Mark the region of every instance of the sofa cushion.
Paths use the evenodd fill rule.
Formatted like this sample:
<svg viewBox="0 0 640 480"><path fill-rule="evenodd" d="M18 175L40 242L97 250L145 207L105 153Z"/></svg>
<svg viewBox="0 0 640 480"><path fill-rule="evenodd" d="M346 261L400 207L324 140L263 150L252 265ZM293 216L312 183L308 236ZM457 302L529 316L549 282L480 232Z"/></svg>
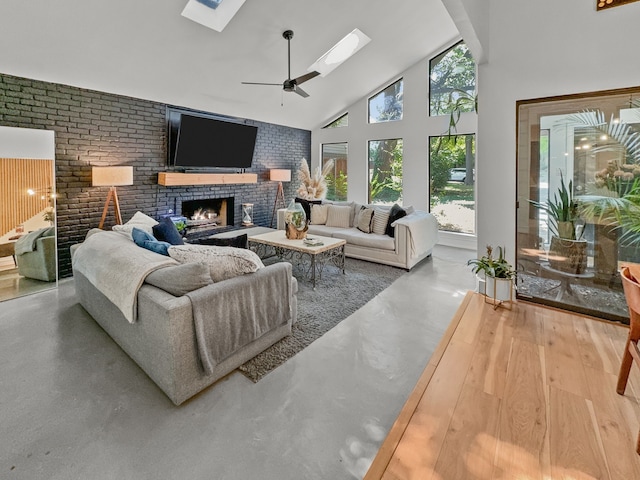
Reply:
<svg viewBox="0 0 640 480"><path fill-rule="evenodd" d="M395 251L395 240L387 235L383 234L364 233L356 228L350 228L348 229L336 229L333 234L333 238L338 238L346 240L348 244L372 248Z"/></svg>
<svg viewBox="0 0 640 480"><path fill-rule="evenodd" d="M307 233L313 235L318 235L328 237L333 237L334 232L338 231L343 229L336 227L329 227L325 225L316 225L310 224L309 228Z"/></svg>
<svg viewBox="0 0 640 480"><path fill-rule="evenodd" d="M359 213L356 217L358 221L356 227L359 230L365 233L371 233L372 222L372 218L374 213L374 209L363 207Z"/></svg>
<svg viewBox="0 0 640 480"><path fill-rule="evenodd" d="M211 277L214 282L218 282L247 273L253 273L264 266L258 255L250 250L240 248L200 245L184 244L186 245L172 246L169 249L169 256L182 263L189 263L193 262L202 263L208 265Z"/></svg>
<svg viewBox="0 0 640 480"><path fill-rule="evenodd" d="M385 234L387 226L389 215L389 210L381 209L383 208L375 207L372 222L372 233L383 235Z"/></svg>
<svg viewBox="0 0 640 480"><path fill-rule="evenodd" d="M189 292L199 289L212 283L212 280L208 266L200 263L187 263L183 264L161 268L151 273L146 277L145 282L163 290L175 296L182 296Z"/></svg>
<svg viewBox="0 0 640 480"><path fill-rule="evenodd" d="M142 230L152 235L153 235L153 226L158 225L157 221L143 213L138 211L130 220L123 225L113 225L112 230L127 236L132 240L132 231L134 227Z"/></svg>
<svg viewBox="0 0 640 480"><path fill-rule="evenodd" d="M168 247L172 245L167 242L159 241L152 235L143 230L133 226L132 233L132 237L134 242L138 246L159 254L163 255L168 256Z"/></svg>
<svg viewBox="0 0 640 480"><path fill-rule="evenodd" d="M348 202L338 201L324 200L323 203L324 204L340 206L347 206L351 208L350 216L350 220L349 227L354 226L354 220L356 212L355 203L356 202Z"/></svg>
<svg viewBox="0 0 640 480"><path fill-rule="evenodd" d="M352 207L348 206L328 205L328 210L326 224L328 227L332 227L349 228L351 225L351 217Z"/></svg>
<svg viewBox="0 0 640 480"><path fill-rule="evenodd" d="M394 237L395 231L395 227L391 225L395 221L406 216L407 212L397 204L394 204L391 208L389 213L389 217L386 228L385 232L389 237Z"/></svg>
<svg viewBox="0 0 640 480"><path fill-rule="evenodd" d="M173 245L183 245L184 243L183 239L173 221L168 217L164 217L158 224L153 226L152 229L153 233L157 240L164 241L169 243Z"/></svg>
<svg viewBox="0 0 640 480"><path fill-rule="evenodd" d="M311 220L310 218L312 224L321 225L326 224L327 220L329 205L325 205L313 204L311 207Z"/></svg>

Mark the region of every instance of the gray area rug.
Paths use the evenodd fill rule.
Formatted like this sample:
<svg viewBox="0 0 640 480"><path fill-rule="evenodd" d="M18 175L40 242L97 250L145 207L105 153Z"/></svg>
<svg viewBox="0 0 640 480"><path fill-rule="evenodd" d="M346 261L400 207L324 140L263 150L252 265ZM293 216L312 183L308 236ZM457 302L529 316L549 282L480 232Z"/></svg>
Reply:
<svg viewBox="0 0 640 480"><path fill-rule="evenodd" d="M255 382L299 352L361 307L405 273L403 269L347 258L345 264L345 274L333 265L326 266L314 292L310 281L298 280L298 322L293 326L291 335L281 340L243 365L239 369L243 374ZM302 278L301 273L294 268L294 275L298 278Z"/></svg>

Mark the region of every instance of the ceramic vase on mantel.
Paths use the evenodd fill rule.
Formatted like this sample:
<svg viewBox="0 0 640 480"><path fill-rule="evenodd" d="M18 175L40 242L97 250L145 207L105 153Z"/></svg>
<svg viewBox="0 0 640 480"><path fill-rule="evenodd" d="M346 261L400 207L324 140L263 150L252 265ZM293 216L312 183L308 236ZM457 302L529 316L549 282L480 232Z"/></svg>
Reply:
<svg viewBox="0 0 640 480"><path fill-rule="evenodd" d="M288 239L305 239L308 228L308 224L305 211L301 204L292 200L286 210L285 215L285 234Z"/></svg>

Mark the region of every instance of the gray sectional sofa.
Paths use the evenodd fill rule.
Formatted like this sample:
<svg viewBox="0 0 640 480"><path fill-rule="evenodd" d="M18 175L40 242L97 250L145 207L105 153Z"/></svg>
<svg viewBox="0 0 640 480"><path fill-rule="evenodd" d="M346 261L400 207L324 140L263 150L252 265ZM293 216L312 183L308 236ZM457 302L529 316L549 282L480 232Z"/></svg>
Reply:
<svg viewBox="0 0 640 480"><path fill-rule="evenodd" d="M421 261L431 255L433 249L438 239L438 228L436 218L430 213L407 207L407 215L393 223L394 236L374 233L366 233L358 229L354 223L357 217L357 213L363 206L374 209L390 210L391 206L375 205L361 205L354 202L332 202L324 201L323 204L342 206L350 206L351 212L349 226L333 226L326 224L309 224L308 236L318 235L343 239L347 241L345 248L345 256L403 268L409 270ZM285 215L286 209L279 209L278 213L277 222L278 229L285 229Z"/></svg>
<svg viewBox="0 0 640 480"><path fill-rule="evenodd" d="M124 235L114 232L90 232L84 243L72 247L73 267L76 292L82 306L111 337L148 375L177 406L290 333L297 314L297 281L292 277L290 264L283 262L261 268L254 273L245 274L214 283L206 280L207 267L203 271L200 264L180 264L164 256L142 249ZM203 298L219 312L225 312L203 320L217 325L213 336L222 338L237 335L238 322L245 322L250 315L271 317L251 320L262 323L260 336L241 345L206 372L199 351L198 338L194 326L193 298ZM110 277L108 265L117 270L122 257L143 257L146 263L156 263L156 267L139 286L134 278L124 287L135 291L135 314L133 319L109 298L110 290L123 287L113 284L122 281L118 276ZM102 245L109 245L100 251L100 267L81 265L88 252L81 252L83 248L101 248L91 239L95 236L104 236ZM247 307L248 300L267 306L278 300L289 309L275 319L269 310ZM92 278L100 275L108 277L100 282ZM271 327L264 332L264 321L270 322ZM196 291L186 292L195 287Z"/></svg>

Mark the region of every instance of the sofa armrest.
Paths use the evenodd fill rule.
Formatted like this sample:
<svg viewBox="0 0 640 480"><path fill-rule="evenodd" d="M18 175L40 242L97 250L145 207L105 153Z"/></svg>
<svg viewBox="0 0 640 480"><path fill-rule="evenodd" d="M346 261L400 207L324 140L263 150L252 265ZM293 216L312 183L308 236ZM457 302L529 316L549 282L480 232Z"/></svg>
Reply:
<svg viewBox="0 0 640 480"><path fill-rule="evenodd" d="M280 230L285 230L285 216L286 208L281 208L277 210L277 229Z"/></svg>
<svg viewBox="0 0 640 480"><path fill-rule="evenodd" d="M417 210L410 214L397 220L391 225L395 227L396 250L402 249L406 248L407 258L418 258L431 251L437 242L438 238L438 227L436 218L431 213L419 210Z"/></svg>

